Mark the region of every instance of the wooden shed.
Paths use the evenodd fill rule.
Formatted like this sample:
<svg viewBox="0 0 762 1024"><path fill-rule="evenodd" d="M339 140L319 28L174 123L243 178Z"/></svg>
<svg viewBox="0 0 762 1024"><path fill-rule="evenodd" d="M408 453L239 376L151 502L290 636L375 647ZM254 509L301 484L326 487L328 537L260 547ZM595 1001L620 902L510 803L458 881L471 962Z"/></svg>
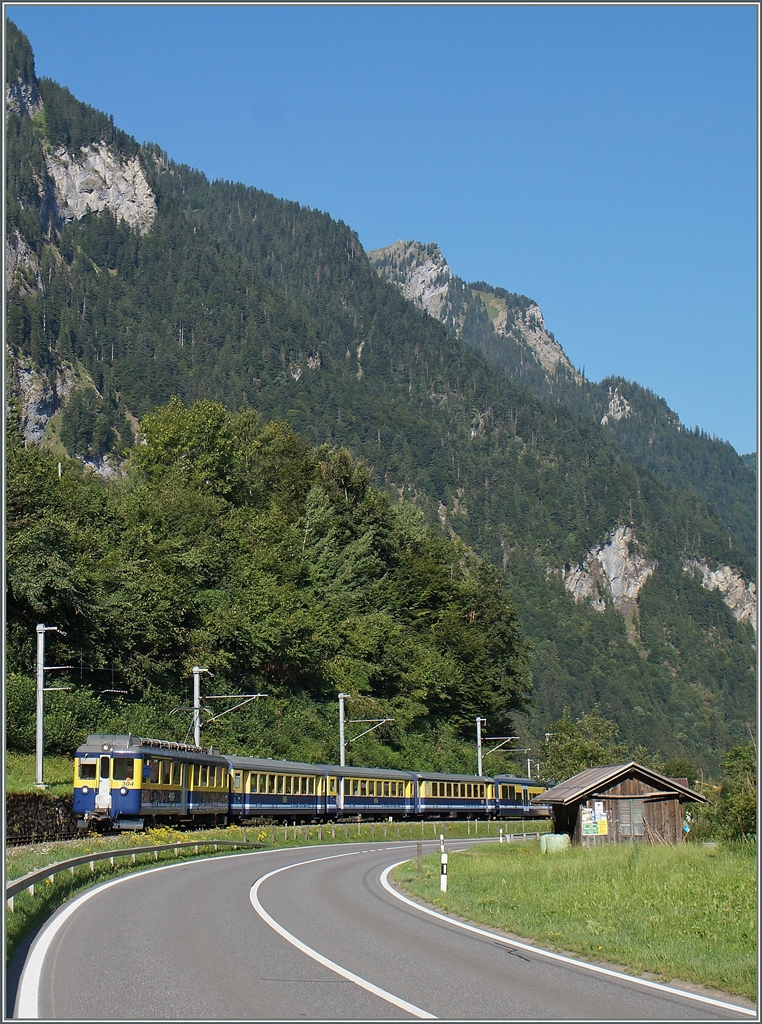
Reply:
<svg viewBox="0 0 762 1024"><path fill-rule="evenodd" d="M611 843L640 841L675 844L682 842L685 834L683 830L686 802L705 802L705 797L689 788L686 779L672 779L633 761L625 764L589 768L553 788L546 790L534 798L531 803L551 804L554 832L569 834L573 843L587 846Z"/></svg>

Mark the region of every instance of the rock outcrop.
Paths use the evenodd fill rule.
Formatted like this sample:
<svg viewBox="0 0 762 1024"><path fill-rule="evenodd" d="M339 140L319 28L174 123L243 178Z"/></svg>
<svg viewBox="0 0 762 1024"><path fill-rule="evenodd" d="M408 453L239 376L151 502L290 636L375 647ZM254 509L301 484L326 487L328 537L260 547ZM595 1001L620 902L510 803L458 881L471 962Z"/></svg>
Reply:
<svg viewBox="0 0 762 1024"><path fill-rule="evenodd" d="M589 600L595 609L602 612L606 607L607 599L625 615L632 614L641 589L656 567L656 562L647 558L637 550L637 543L632 527L620 526L611 533L608 541L589 552L583 563L572 569L567 565L562 571L565 587L578 601Z"/></svg>
<svg viewBox="0 0 762 1024"><path fill-rule="evenodd" d="M43 283L38 259L34 252L20 234L18 229L14 229L7 240L5 252L5 283L6 291L10 290L16 280L18 281L22 295L36 290L43 291Z"/></svg>
<svg viewBox="0 0 762 1024"><path fill-rule="evenodd" d="M613 388L609 385L609 403L607 411L601 419L601 424L606 425L610 422L617 422L624 418L629 418L631 415L631 405L627 400L619 391L618 387Z"/></svg>
<svg viewBox="0 0 762 1024"><path fill-rule="evenodd" d="M728 566L719 566L714 570L705 561L692 559L684 563L684 571L700 575L703 587L710 591L719 590L726 605L737 620L743 622L749 622L756 633L757 629L757 605L756 584L752 582L747 583L738 571Z"/></svg>
<svg viewBox="0 0 762 1024"><path fill-rule="evenodd" d="M30 82L19 78L16 83L6 85L6 119L9 113L15 113L21 116L25 115L33 117L42 110L42 101L35 81Z"/></svg>
<svg viewBox="0 0 762 1024"><path fill-rule="evenodd" d="M48 421L66 402L76 385L76 377L71 367L64 366L58 371L53 384L25 361L9 358L10 391L19 403L21 430L26 444L40 444Z"/></svg>
<svg viewBox="0 0 762 1024"><path fill-rule="evenodd" d="M450 311L448 300L450 286L453 280L452 272L436 243L425 245L418 242L406 242L399 240L392 245L367 254L379 274L399 289L405 297L423 309L436 319L445 322Z"/></svg>
<svg viewBox="0 0 762 1024"><path fill-rule="evenodd" d="M104 142L82 148L75 156L62 147L46 157L47 170L55 185L56 203L60 219L65 222L80 219L88 213L108 209L142 234L149 230L157 212L155 198L137 156L125 161L109 149Z"/></svg>

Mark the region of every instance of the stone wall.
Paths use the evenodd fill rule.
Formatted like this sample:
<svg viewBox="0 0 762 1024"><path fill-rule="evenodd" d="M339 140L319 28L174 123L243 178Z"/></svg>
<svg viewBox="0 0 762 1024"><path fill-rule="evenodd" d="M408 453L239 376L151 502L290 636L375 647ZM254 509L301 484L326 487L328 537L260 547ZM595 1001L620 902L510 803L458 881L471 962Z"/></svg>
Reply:
<svg viewBox="0 0 762 1024"><path fill-rule="evenodd" d="M47 836L52 838L59 835L75 832L77 828L76 817L72 808L73 796L55 797L43 792L15 793L6 794L6 835L10 838L21 836Z"/></svg>

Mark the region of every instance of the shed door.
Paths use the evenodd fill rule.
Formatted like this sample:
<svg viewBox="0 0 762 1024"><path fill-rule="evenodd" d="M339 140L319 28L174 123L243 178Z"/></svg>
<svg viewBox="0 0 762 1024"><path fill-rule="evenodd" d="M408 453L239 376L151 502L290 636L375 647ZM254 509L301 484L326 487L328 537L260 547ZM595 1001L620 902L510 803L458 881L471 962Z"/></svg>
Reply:
<svg viewBox="0 0 762 1024"><path fill-rule="evenodd" d="M639 798L625 799L618 800L618 819L619 835L632 838L644 835L644 800Z"/></svg>

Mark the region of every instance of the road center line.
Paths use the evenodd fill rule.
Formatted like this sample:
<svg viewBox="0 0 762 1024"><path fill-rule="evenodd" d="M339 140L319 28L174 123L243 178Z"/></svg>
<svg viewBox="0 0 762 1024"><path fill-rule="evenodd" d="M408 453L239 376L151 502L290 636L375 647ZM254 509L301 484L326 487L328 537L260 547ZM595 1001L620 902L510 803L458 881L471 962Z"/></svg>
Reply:
<svg viewBox="0 0 762 1024"><path fill-rule="evenodd" d="M344 853L321 858L313 858L294 864L290 864L270 872L257 880L250 890L250 900L255 910L265 923L296 948L314 960L335 973L371 993L418 1018L425 1019L437 1019L434 1015L384 990L335 963L302 942L284 928L266 912L259 901L258 892L262 884L276 875L294 868L343 857L360 855L357 853ZM359 851L364 853L369 851Z"/></svg>
<svg viewBox="0 0 762 1024"><path fill-rule="evenodd" d="M756 1018L756 1010L750 1009L709 997L679 989L668 985L633 976L594 964L561 955L537 946L520 942L457 920L414 901L394 889L388 879L390 872L408 861L400 861L385 868L380 877L381 885L390 895L420 912L438 919L448 924L504 945L519 949L568 965L612 978L618 981L623 981L669 994Z"/></svg>

